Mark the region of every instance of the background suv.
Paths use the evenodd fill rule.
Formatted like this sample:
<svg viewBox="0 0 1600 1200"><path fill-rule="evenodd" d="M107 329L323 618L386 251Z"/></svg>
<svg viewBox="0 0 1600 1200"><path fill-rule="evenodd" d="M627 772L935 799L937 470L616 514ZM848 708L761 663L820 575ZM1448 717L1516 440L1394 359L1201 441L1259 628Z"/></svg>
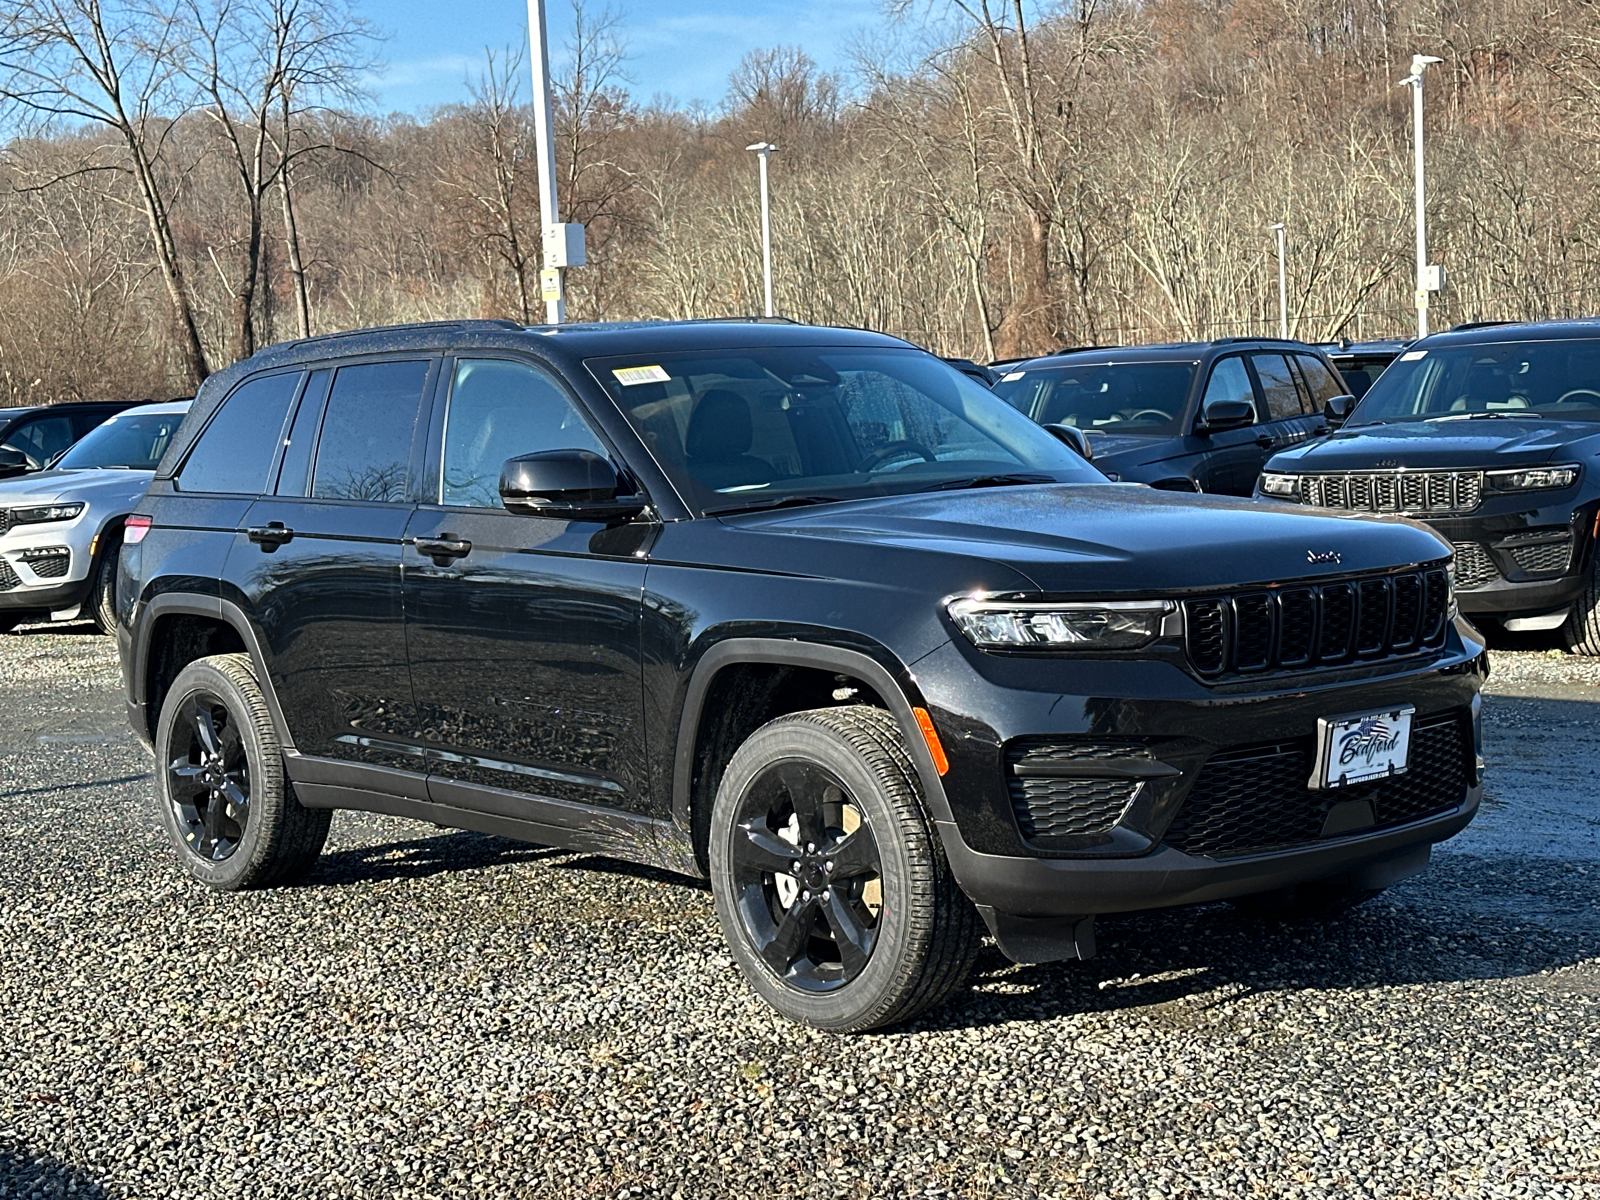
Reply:
<svg viewBox="0 0 1600 1200"><path fill-rule="evenodd" d="M1600 524L1600 323L1593 320L1475 326L1434 335L1405 350L1374 384L1339 434L1274 457L1260 479L1258 495L1328 508L1409 515L1426 521L1454 544L1456 581L1463 610L1473 617L1498 619L1514 630L1564 629L1569 646L1582 654L1600 654L1600 592L1594 543Z"/></svg>
<svg viewBox="0 0 1600 1200"><path fill-rule="evenodd" d="M1019 962L1092 955L1094 915L1229 898L1280 915L1346 906L1425 866L1431 845L1467 825L1481 796L1477 687L1483 647L1452 614L1445 542L1414 523L1355 522L1269 505L1120 486L959 370L904 342L860 331L730 321L536 328L468 321L313 339L267 350L209 379L126 528L117 630L133 728L156 749L159 810L180 860L195 877L222 890L287 881L312 867L336 808L369 809L708 876L723 932L750 985L780 1012L825 1028L856 1031L905 1020L958 988L986 931Z"/></svg>
<svg viewBox="0 0 1600 1200"><path fill-rule="evenodd" d="M0 408L0 480L40 470L106 419L138 402L134 401L93 401L65 403L5 410Z"/></svg>
<svg viewBox="0 0 1600 1200"><path fill-rule="evenodd" d="M1115 478L1170 489L1248 496L1263 464L1275 452L1328 431L1324 409L1347 389L1322 352L1301 343L1262 339L1225 338L1212 342L1085 350L1010 364L993 390L1007 402L1041 424L1073 426L1087 435L1095 464Z"/></svg>
<svg viewBox="0 0 1600 1200"><path fill-rule="evenodd" d="M25 622L47 619L71 620L86 613L103 632L112 632L113 594L124 519L145 492L155 468L190 405L187 401L127 408L109 418L58 457L51 469L0 482L0 633Z"/></svg>

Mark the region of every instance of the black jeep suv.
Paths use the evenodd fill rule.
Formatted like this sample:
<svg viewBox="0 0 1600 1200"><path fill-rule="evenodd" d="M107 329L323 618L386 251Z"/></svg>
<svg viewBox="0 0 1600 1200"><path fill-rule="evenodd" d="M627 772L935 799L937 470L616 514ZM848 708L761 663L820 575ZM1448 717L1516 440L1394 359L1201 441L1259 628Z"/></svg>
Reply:
<svg viewBox="0 0 1600 1200"><path fill-rule="evenodd" d="M197 878L222 890L283 882L309 870L338 807L387 813L708 875L725 935L752 986L783 1014L833 1030L867 1029L907 1018L959 986L985 928L1019 961L1090 955L1095 915L1238 897L1282 913L1347 904L1424 867L1432 845L1468 824L1482 794L1477 712L1481 646L1454 616L1444 541L1407 521L1355 522L1246 501L1184 496L1115 483L952 366L897 339L858 331L734 322L533 328L464 322L325 337L268 349L208 380L127 528L119 591L120 642L133 728L157 751L160 809L180 859Z"/></svg>
<svg viewBox="0 0 1600 1200"><path fill-rule="evenodd" d="M1041 425L1073 427L1088 437L1088 451L1101 469L1125 481L1147 483L1158 488L1248 496L1265 461L1274 453L1329 431L1328 410L1341 417L1351 404L1345 385L1320 350L1299 342L1256 338L1224 338L1209 342L1079 350L1008 365L993 391Z"/></svg>
<svg viewBox="0 0 1600 1200"><path fill-rule="evenodd" d="M1409 347L1379 378L1338 434L1274 457L1265 468L1256 495L1328 508L1385 514L1402 513L1425 520L1456 546L1455 579L1462 609L1475 619L1494 618L1515 631L1561 628L1573 651L1600 655L1600 562L1594 550L1600 526L1600 320L1478 325L1432 336Z"/></svg>

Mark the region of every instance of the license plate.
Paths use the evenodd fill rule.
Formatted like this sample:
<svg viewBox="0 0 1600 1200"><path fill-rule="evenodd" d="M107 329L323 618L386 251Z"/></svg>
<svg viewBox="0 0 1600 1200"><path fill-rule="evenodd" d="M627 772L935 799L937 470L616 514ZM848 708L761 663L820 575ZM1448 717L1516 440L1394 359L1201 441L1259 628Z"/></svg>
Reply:
<svg viewBox="0 0 1600 1200"><path fill-rule="evenodd" d="M1394 709L1318 719L1318 745L1315 771L1310 781L1312 789L1339 788L1405 773L1409 764L1409 744L1414 705Z"/></svg>

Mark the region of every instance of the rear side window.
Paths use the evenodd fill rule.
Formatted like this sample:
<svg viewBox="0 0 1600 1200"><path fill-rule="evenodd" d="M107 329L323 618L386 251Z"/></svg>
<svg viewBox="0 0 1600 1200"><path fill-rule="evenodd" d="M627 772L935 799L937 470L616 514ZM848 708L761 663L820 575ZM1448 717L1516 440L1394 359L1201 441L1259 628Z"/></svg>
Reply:
<svg viewBox="0 0 1600 1200"><path fill-rule="evenodd" d="M258 495L267 490L269 472L291 404L303 375L297 371L251 378L229 395L207 426L178 476L178 487L185 491Z"/></svg>
<svg viewBox="0 0 1600 1200"><path fill-rule="evenodd" d="M426 359L349 365L336 373L317 445L312 494L318 498L398 503L406 500L413 440L430 365Z"/></svg>
<svg viewBox="0 0 1600 1200"><path fill-rule="evenodd" d="M1345 393L1342 383L1320 360L1308 355L1297 355L1297 361L1310 391L1315 408L1320 410L1329 399Z"/></svg>
<svg viewBox="0 0 1600 1200"><path fill-rule="evenodd" d="M1268 421L1298 417L1304 413L1301 395L1287 360L1283 355L1261 353L1252 356L1266 404Z"/></svg>

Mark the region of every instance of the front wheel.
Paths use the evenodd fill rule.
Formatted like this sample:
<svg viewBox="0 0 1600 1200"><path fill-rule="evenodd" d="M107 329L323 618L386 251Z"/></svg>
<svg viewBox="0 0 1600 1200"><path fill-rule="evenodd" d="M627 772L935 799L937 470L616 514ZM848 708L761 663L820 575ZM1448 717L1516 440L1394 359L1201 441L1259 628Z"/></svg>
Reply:
<svg viewBox="0 0 1600 1200"><path fill-rule="evenodd" d="M1562 630L1569 649L1576 654L1600 658L1600 549L1594 553L1595 561L1591 568L1586 588L1573 607Z"/></svg>
<svg viewBox="0 0 1600 1200"><path fill-rule="evenodd" d="M230 891L290 882L306 873L319 855L330 828L331 812L302 807L285 775L282 750L263 693L246 654L226 654L200 659L182 668L163 701L155 735L162 821L180 858L191 875L214 889Z"/></svg>
<svg viewBox="0 0 1600 1200"><path fill-rule="evenodd" d="M864 1031L899 1023L941 1002L965 980L981 941L981 926L974 908L958 888L922 802L920 783L895 720L882 710L857 706L799 712L768 723L741 745L724 774L712 813L709 854L712 890L721 927L748 982L778 1012L799 1022L835 1032Z"/></svg>
<svg viewBox="0 0 1600 1200"><path fill-rule="evenodd" d="M88 601L88 614L99 633L110 634L115 631L115 590L120 557L121 543L119 536L107 546L94 570Z"/></svg>

